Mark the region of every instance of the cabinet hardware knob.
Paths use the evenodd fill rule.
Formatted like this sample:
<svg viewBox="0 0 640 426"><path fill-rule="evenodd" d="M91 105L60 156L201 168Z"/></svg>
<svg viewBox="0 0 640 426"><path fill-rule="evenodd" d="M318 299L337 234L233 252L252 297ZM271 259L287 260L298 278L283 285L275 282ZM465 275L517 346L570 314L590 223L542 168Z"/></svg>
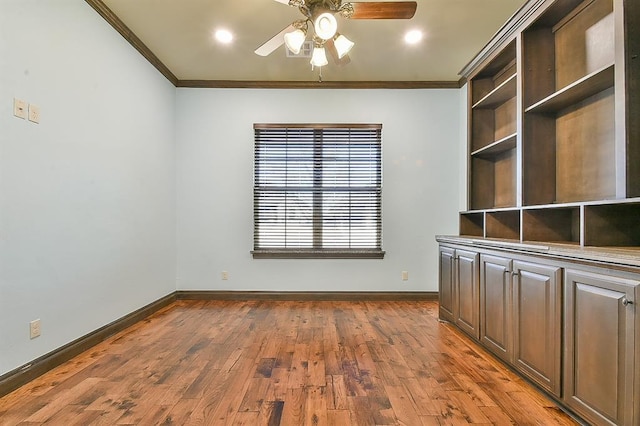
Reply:
<svg viewBox="0 0 640 426"><path fill-rule="evenodd" d="M513 271L512 274L512 276L518 276L519 274L519 272L515 271Z"/></svg>
<svg viewBox="0 0 640 426"><path fill-rule="evenodd" d="M634 302L629 300L625 297L623 297L622 300L622 304L625 306L632 305L633 303Z"/></svg>

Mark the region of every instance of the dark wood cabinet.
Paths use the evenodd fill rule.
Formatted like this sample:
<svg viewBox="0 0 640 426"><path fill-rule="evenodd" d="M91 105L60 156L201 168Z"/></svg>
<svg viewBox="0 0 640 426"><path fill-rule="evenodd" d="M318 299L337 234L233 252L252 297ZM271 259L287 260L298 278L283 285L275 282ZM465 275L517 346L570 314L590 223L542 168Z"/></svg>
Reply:
<svg viewBox="0 0 640 426"><path fill-rule="evenodd" d="M637 425L639 420L637 416L639 398L634 396L634 377L639 373L635 370L638 320L635 306L640 282L607 274L597 274L568 269L565 274L565 339L564 400L566 404L593 424L602 425Z"/></svg>
<svg viewBox="0 0 640 426"><path fill-rule="evenodd" d="M506 362L511 362L511 345L512 335L510 331L511 267L512 262L510 259L482 254L480 260L480 342L488 349Z"/></svg>
<svg viewBox="0 0 640 426"><path fill-rule="evenodd" d="M640 313L636 310L640 292L640 258L637 251L620 249L616 252L599 250L587 251L577 247L551 246L441 236L436 239L440 242L441 264L441 289L449 288L441 293L440 319L449 321L478 341L487 350L537 386L560 404L592 425L640 425L640 349Z"/></svg>
<svg viewBox="0 0 640 426"><path fill-rule="evenodd" d="M512 273L513 291L512 297L513 305L513 354L512 362L516 368L549 392L559 397L561 393L561 361L562 307L561 298L562 268L555 266L549 266L537 263L514 261Z"/></svg>
<svg viewBox="0 0 640 426"><path fill-rule="evenodd" d="M454 302L455 294L454 281L455 277L454 272L455 249L447 247L440 247L439 252L439 317L444 320L455 322L454 317Z"/></svg>
<svg viewBox="0 0 640 426"><path fill-rule="evenodd" d="M479 330L478 325L479 321L478 306L478 253L446 247L440 247L440 258L439 288L440 296L440 304L439 311L441 319L454 323L462 330L477 339Z"/></svg>
<svg viewBox="0 0 640 426"><path fill-rule="evenodd" d="M560 396L561 322L561 269L530 262L514 261L509 258L483 254L480 258L480 341L488 349L504 361L509 363L539 385L556 396Z"/></svg>
<svg viewBox="0 0 640 426"><path fill-rule="evenodd" d="M477 339L479 334L478 289L479 285L478 276L478 261L479 257L478 253L457 249L454 263L457 277L456 284L456 295L457 309L455 313L455 322L458 327L472 336Z"/></svg>

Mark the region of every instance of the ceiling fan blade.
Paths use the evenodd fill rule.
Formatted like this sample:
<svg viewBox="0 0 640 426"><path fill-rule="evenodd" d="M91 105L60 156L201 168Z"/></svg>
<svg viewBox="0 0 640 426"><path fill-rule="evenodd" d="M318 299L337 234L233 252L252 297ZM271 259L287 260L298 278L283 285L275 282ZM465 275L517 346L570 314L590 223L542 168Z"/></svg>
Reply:
<svg viewBox="0 0 640 426"><path fill-rule="evenodd" d="M291 24L267 41L257 48L254 52L261 56L267 56L274 51L284 43L284 35L289 32L293 31L296 28Z"/></svg>
<svg viewBox="0 0 640 426"><path fill-rule="evenodd" d="M354 19L411 19L415 14L417 7L417 2L413 1L401 1L399 2L351 2L354 9L354 14L349 18Z"/></svg>

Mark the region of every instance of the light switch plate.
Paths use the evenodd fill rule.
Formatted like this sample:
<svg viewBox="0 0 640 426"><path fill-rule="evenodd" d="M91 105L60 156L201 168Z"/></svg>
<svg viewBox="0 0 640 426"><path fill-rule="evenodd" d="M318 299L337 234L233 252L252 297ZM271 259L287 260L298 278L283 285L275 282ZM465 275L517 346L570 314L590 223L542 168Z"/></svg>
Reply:
<svg viewBox="0 0 640 426"><path fill-rule="evenodd" d="M18 117L19 118L26 119L27 117L27 105L25 101L20 99L14 98L14 107L13 111L14 116Z"/></svg>
<svg viewBox="0 0 640 426"><path fill-rule="evenodd" d="M28 117L29 121L36 123L40 123L40 109L37 105L31 104L29 104L28 111Z"/></svg>

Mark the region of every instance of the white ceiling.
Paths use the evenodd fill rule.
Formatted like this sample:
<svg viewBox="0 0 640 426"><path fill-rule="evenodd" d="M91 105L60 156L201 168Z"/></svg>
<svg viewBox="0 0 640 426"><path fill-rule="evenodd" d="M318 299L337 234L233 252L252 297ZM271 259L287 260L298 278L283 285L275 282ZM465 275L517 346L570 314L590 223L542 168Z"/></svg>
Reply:
<svg viewBox="0 0 640 426"><path fill-rule="evenodd" d="M253 53L255 49L295 20L303 18L298 9L272 0L101 0L105 5L140 39L179 80L287 81L296 82L318 80L318 69L312 71L308 59L286 57L284 45L267 57L261 57ZM339 31L356 43L350 54L351 63L341 66L330 64L322 68L322 80L327 81L417 81L424 82L459 81L458 73L489 40L516 10L524 4L526 0L418 0L417 12L412 20L348 20L337 15ZM235 37L231 45L221 45L214 40L213 33L217 28L227 28ZM403 36L409 29L421 29L425 34L420 44L411 46L404 44Z"/></svg>

